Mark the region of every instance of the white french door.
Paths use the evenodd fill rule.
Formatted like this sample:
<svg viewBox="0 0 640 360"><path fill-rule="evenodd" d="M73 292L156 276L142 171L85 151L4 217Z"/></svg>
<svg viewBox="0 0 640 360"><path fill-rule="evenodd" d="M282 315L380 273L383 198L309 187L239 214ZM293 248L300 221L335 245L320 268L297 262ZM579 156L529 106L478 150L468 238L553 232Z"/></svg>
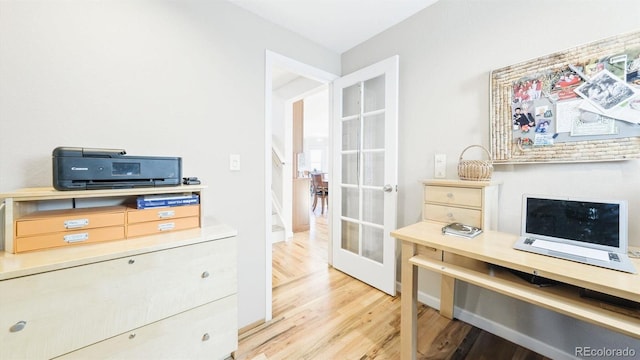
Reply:
<svg viewBox="0 0 640 360"><path fill-rule="evenodd" d="M389 233L396 228L397 192L397 133L399 56L394 56L334 81L333 171L330 192L332 204L332 254L334 267L391 295L395 295L396 267L396 242Z"/></svg>

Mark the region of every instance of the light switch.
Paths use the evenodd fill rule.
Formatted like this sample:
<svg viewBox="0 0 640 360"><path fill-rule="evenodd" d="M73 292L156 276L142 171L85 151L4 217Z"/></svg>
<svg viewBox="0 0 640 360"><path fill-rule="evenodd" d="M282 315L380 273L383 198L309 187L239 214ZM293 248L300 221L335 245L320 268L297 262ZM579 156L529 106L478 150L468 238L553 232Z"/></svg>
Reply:
<svg viewBox="0 0 640 360"><path fill-rule="evenodd" d="M230 154L229 167L231 171L240 171L240 155L238 154Z"/></svg>
<svg viewBox="0 0 640 360"><path fill-rule="evenodd" d="M446 176L446 154L435 154L434 159L434 177L437 178L445 178Z"/></svg>

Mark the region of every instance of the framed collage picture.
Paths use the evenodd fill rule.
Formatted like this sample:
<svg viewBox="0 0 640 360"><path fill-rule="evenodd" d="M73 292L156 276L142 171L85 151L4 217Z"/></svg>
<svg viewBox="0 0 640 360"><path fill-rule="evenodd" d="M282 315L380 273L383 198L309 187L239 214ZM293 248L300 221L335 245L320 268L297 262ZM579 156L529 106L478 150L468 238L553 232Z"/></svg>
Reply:
<svg viewBox="0 0 640 360"><path fill-rule="evenodd" d="M518 64L491 71L490 129L492 158L495 163L577 162L623 160L640 157L640 31L598 41Z"/></svg>

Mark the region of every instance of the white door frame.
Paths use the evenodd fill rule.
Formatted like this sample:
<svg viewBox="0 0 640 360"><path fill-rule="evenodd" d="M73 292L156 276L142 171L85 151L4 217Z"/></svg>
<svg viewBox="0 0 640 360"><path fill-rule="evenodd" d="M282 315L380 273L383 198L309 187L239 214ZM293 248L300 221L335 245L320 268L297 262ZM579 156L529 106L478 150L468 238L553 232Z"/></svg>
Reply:
<svg viewBox="0 0 640 360"><path fill-rule="evenodd" d="M272 225L272 217L271 213L272 209L271 192L272 170L271 164L272 132L272 70L274 65L322 83L329 84L339 76L333 74L271 51L267 49L265 55L265 144L264 155L265 173L264 186L265 201L264 218L266 219L263 239L265 247L265 321L270 321L272 318L272 243L271 239ZM329 135L332 130L332 111L331 103L332 95L331 86L329 86L329 122ZM331 144L331 135L329 137L329 159L331 162L332 157ZM331 253L331 247L328 248L329 256ZM331 227L331 222L329 218L329 230ZM328 243L331 244L331 238Z"/></svg>

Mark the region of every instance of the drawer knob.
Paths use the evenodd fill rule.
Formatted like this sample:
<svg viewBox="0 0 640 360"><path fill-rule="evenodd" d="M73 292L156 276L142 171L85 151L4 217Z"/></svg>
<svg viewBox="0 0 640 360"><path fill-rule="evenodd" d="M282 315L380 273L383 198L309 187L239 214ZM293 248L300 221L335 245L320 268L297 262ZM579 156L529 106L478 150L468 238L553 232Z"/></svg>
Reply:
<svg viewBox="0 0 640 360"><path fill-rule="evenodd" d="M202 341L208 341L210 339L210 335L207 333L205 333L202 337Z"/></svg>
<svg viewBox="0 0 640 360"><path fill-rule="evenodd" d="M448 219L449 218L453 218L453 214L450 212L448 213L447 214Z"/></svg>
<svg viewBox="0 0 640 360"><path fill-rule="evenodd" d="M453 194L453 193L447 193L447 195L446 196L451 199L451 197L452 199L454 195Z"/></svg>
<svg viewBox="0 0 640 360"><path fill-rule="evenodd" d="M24 329L26 325L26 321L20 321L9 328L10 332L16 332L20 331Z"/></svg>
<svg viewBox="0 0 640 360"><path fill-rule="evenodd" d="M207 271L204 271L201 276L203 278L208 278L210 275L211 274Z"/></svg>
<svg viewBox="0 0 640 360"><path fill-rule="evenodd" d="M133 259L129 259L128 262L128 264L134 264L135 262L135 260Z"/></svg>

